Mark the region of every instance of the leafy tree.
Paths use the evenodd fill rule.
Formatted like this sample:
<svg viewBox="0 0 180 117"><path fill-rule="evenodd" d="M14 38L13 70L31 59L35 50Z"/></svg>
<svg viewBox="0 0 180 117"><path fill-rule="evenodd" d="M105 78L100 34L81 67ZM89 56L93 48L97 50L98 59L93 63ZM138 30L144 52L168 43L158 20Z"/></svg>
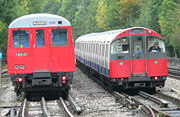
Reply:
<svg viewBox="0 0 180 117"><path fill-rule="evenodd" d="M120 8L119 15L120 13L119 17L119 21L121 22L122 27L130 27L134 26L134 24L137 18L139 18L140 11L141 7L140 4L140 0L120 0Z"/></svg>
<svg viewBox="0 0 180 117"><path fill-rule="evenodd" d="M108 25L109 29L114 29L121 28L121 21L119 19L120 14L119 13L121 6L120 5L120 1L118 0L112 0L107 2L108 4L108 10L106 16L107 14L107 21L109 25L109 27Z"/></svg>
<svg viewBox="0 0 180 117"><path fill-rule="evenodd" d="M108 19L106 15L108 11L108 8L106 0L99 0L97 11L95 18L96 18L97 26L100 30L104 30L108 29L108 25L110 25L108 23Z"/></svg>
<svg viewBox="0 0 180 117"><path fill-rule="evenodd" d="M3 49L1 48L6 48L7 36L8 29L8 25L16 18L20 16L28 13L26 7L27 9L26 5L27 7L27 1L25 0L0 0L0 24L1 28L0 33L0 48Z"/></svg>
<svg viewBox="0 0 180 117"><path fill-rule="evenodd" d="M19 0L17 6L13 9L16 9L16 13L15 18L25 15L29 13L28 1L26 0Z"/></svg>
<svg viewBox="0 0 180 117"><path fill-rule="evenodd" d="M29 13L38 13L43 12L43 9L44 7L47 2L47 0L29 0L28 9L29 9Z"/></svg>
<svg viewBox="0 0 180 117"><path fill-rule="evenodd" d="M141 0L141 10L140 17L141 18L137 19L136 24L140 26L146 27L154 30L160 33L160 27L158 22L159 20L159 15L158 17L160 9L159 5L160 6L162 4L163 0Z"/></svg>
<svg viewBox="0 0 180 117"><path fill-rule="evenodd" d="M43 12L52 13L53 14L57 14L61 6L62 2L62 0L47 0L49 1L45 4Z"/></svg>
<svg viewBox="0 0 180 117"><path fill-rule="evenodd" d="M176 48L175 45L172 45L171 40L172 40L171 35L172 34L173 34L174 23L176 22L172 22L173 20L174 14L175 16L174 12L176 9L177 5L174 1L173 3L173 0L164 0L162 3L161 7L160 5L159 21L160 26L161 30L161 32L165 38L166 40L166 44L174 47L174 52L176 57L177 57L176 50L175 52Z"/></svg>

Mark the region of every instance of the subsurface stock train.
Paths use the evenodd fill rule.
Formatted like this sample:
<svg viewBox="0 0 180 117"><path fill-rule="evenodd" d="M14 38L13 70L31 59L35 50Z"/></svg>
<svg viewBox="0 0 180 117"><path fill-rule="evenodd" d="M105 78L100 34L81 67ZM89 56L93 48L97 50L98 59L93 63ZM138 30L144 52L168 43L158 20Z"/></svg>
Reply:
<svg viewBox="0 0 180 117"><path fill-rule="evenodd" d="M105 84L109 84L115 88L122 89L126 89L142 87L147 88L153 90L157 87L162 87L165 85L165 81L168 74L167 61L167 57L166 55L164 42L161 35L154 31L153 30L141 27L132 27L132 28L109 31L104 32L87 34L79 37L75 42L75 46L77 65L84 70L89 74L98 76Z"/></svg>
<svg viewBox="0 0 180 117"><path fill-rule="evenodd" d="M56 91L59 93L65 92L68 93L73 76L73 72L75 72L75 60L74 47L72 35L72 28L70 22L66 19L60 16L49 14L44 14L38 13L40 14L32 14L20 17L16 19L9 25L8 40L8 47L7 51L8 61L8 72L12 78L13 84L15 87L15 91L17 95L22 92L25 92L26 96L33 94L30 92Z"/></svg>

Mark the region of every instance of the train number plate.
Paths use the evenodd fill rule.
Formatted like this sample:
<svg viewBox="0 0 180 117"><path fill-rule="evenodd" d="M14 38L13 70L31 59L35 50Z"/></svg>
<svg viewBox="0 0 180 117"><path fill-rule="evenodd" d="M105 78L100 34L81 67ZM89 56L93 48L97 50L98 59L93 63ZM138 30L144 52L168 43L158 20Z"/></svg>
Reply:
<svg viewBox="0 0 180 117"><path fill-rule="evenodd" d="M32 82L32 86L42 86L51 85L52 83L52 79L33 79Z"/></svg>

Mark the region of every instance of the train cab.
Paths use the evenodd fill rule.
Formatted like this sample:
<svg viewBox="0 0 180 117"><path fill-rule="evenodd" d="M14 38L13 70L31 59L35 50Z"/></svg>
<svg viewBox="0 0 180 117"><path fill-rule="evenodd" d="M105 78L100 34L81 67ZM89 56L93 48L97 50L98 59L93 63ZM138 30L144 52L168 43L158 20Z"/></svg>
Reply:
<svg viewBox="0 0 180 117"><path fill-rule="evenodd" d="M28 91L36 91L55 90L59 91L62 89L69 90L69 84L71 84L73 75L72 73L75 72L75 64L74 47L72 33L72 27L69 21L63 17L51 14L37 13L39 14L32 14L20 17L16 19L9 25L8 40L8 46L7 50L8 54L8 74L10 74L14 84L16 92ZM18 82L20 77L22 82Z"/></svg>
<svg viewBox="0 0 180 117"><path fill-rule="evenodd" d="M149 29L135 28L133 29L129 29L125 31L116 37L111 43L111 53L110 57L111 61L110 66L112 68L110 73L110 77L115 78L121 78L123 82L130 82L124 87L138 87L138 85L144 87L149 87L164 86L164 82L168 73L167 68L167 58L166 54L164 41L161 35L160 35L154 31L153 31ZM120 84L122 83L120 80Z"/></svg>

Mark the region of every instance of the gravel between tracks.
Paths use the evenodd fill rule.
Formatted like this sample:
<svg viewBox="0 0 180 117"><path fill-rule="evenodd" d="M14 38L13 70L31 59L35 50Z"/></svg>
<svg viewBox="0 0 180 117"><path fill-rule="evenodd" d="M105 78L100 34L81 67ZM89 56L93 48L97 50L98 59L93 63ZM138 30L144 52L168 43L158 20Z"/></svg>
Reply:
<svg viewBox="0 0 180 117"><path fill-rule="evenodd" d="M121 108L122 105L115 102L115 98L110 94L100 87L100 86L90 79L77 68L77 72L74 75L74 81L70 92L77 102L79 103L83 110L83 113L79 116L86 117L126 117L140 117L142 116L139 112L134 110L130 110L126 108L125 107Z"/></svg>
<svg viewBox="0 0 180 117"><path fill-rule="evenodd" d="M19 105L21 104L17 102L18 98L14 92L14 87L13 87L10 79L2 79L2 88L0 88L0 106L10 106ZM5 115L9 110L8 108L6 109L0 109L0 117L4 117Z"/></svg>
<svg viewBox="0 0 180 117"><path fill-rule="evenodd" d="M165 83L165 87L161 88L156 88L162 92L174 97L179 98L180 98L180 95L174 92L169 91L173 88L180 91L180 80L173 79L169 77L167 77L167 79Z"/></svg>

